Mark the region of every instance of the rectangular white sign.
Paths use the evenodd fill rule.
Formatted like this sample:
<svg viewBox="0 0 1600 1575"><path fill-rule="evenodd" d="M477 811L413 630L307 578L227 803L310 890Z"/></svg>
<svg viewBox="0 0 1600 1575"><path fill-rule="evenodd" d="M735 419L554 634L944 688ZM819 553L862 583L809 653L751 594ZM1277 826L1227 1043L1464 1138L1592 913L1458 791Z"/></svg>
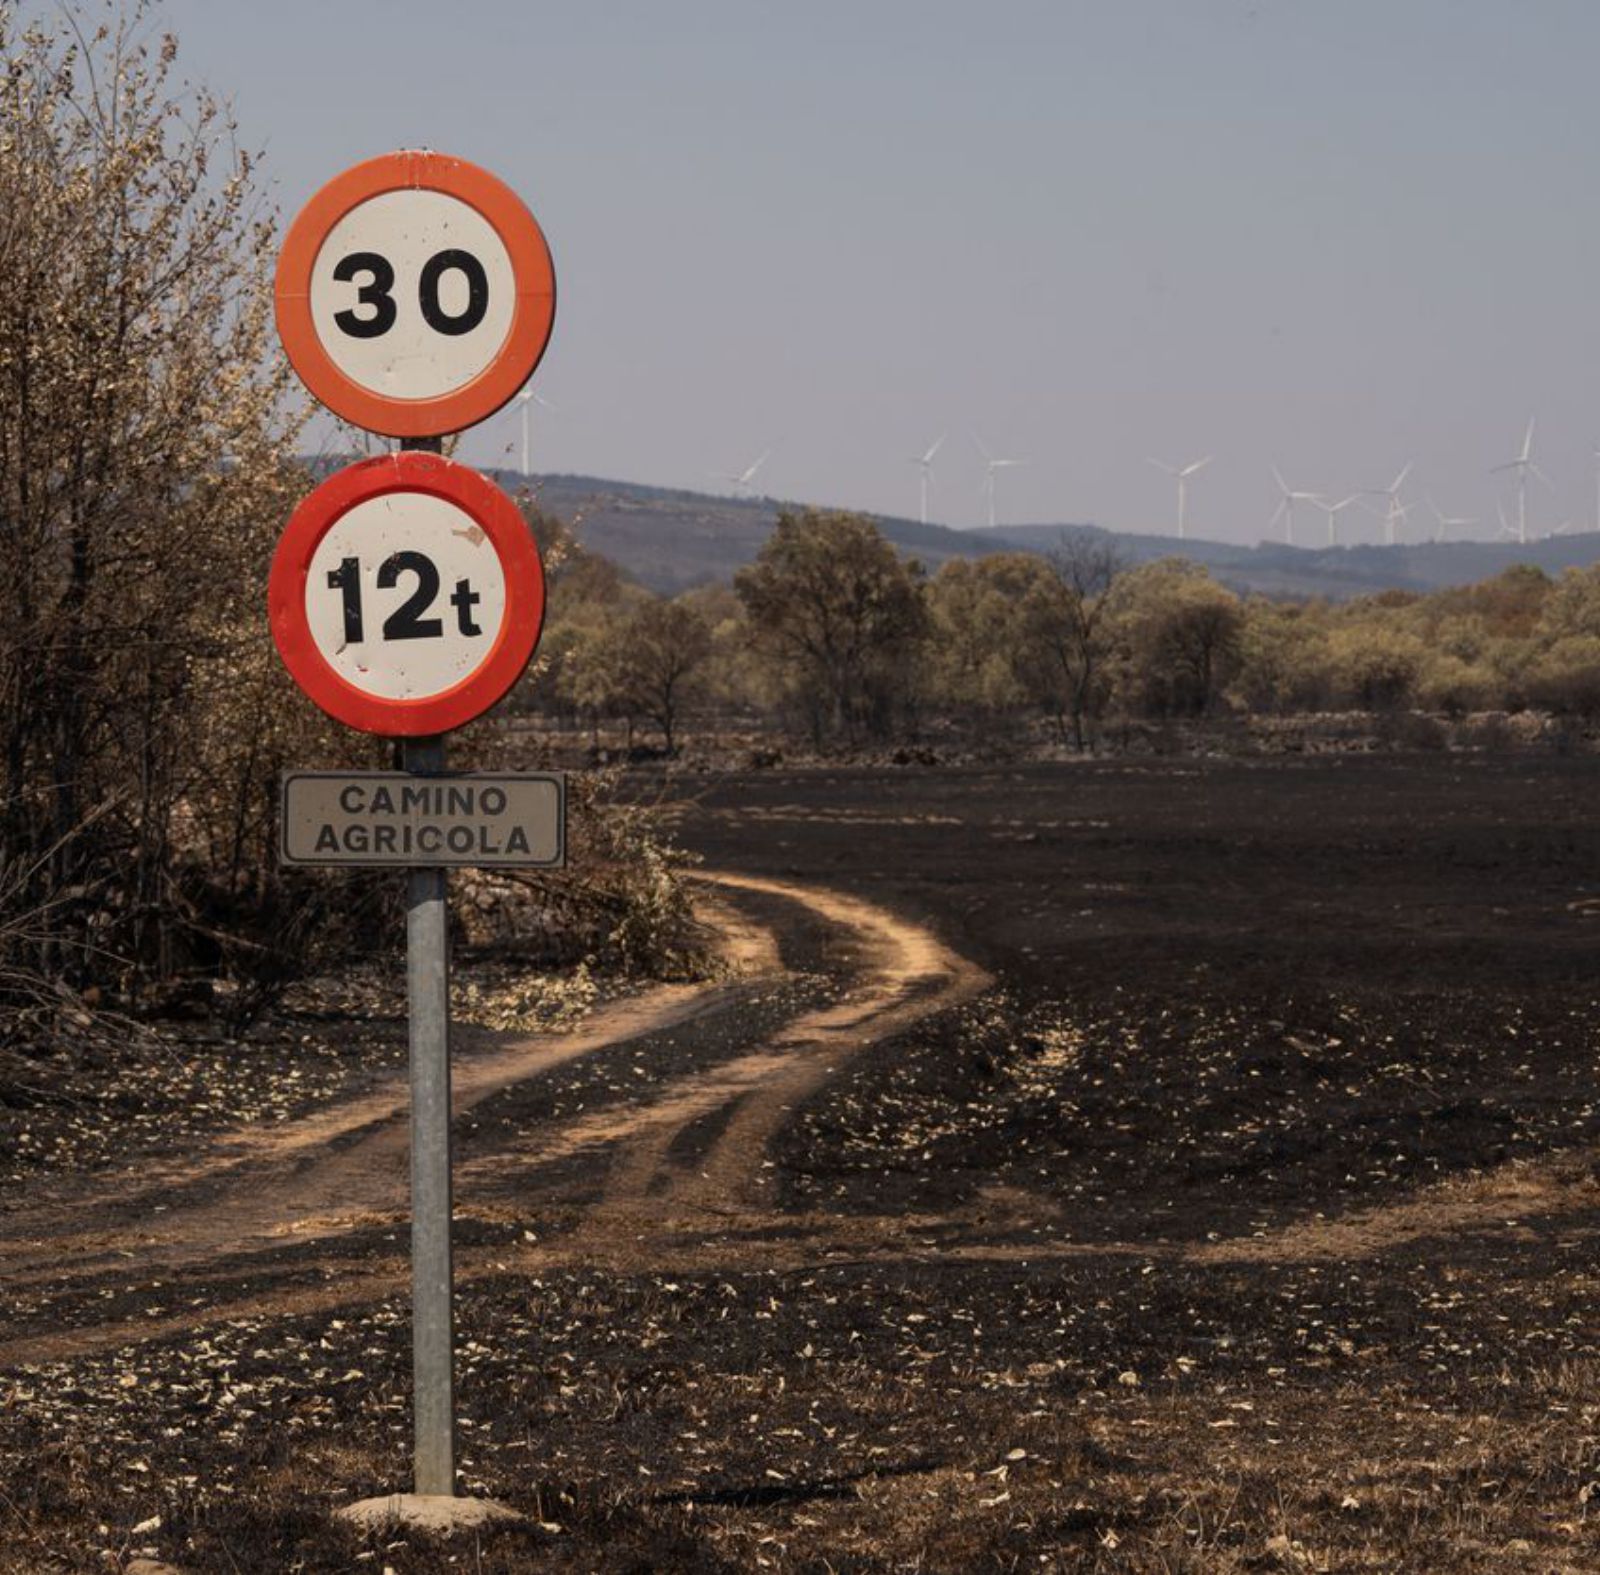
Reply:
<svg viewBox="0 0 1600 1575"><path fill-rule="evenodd" d="M558 773L473 773L422 775L403 772L304 773L285 773L280 786L280 860L287 865L435 867L561 867L565 861L565 782Z"/></svg>

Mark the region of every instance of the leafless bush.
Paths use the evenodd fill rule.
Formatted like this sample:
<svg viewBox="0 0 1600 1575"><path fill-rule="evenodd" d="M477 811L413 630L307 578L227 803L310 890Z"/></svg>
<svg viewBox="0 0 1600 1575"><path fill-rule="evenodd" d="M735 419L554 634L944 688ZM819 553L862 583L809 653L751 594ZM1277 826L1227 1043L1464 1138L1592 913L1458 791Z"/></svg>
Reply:
<svg viewBox="0 0 1600 1575"><path fill-rule="evenodd" d="M708 967L708 938L695 918L683 875L690 858L672 842L658 803L618 796L623 780L618 772L572 773L568 778L568 868L555 872L476 872L455 882L456 916L467 939L480 945L514 949L519 955L551 965L591 964L654 978L698 977Z"/></svg>
<svg viewBox="0 0 1600 1575"><path fill-rule="evenodd" d="M99 27L71 9L53 23L23 26L14 0L0 0L0 568L12 597L0 640L0 867L7 875L0 903L11 955L76 984L143 995L192 966L248 967L286 935L270 845L269 779L288 758L337 747L309 708L295 702L270 650L260 597L272 541L306 479L291 457L296 428L281 418L290 383L272 340L269 277L275 232L252 192L252 163L218 101L179 83L174 39L154 34L142 5ZM269 915L275 941L248 936Z"/></svg>

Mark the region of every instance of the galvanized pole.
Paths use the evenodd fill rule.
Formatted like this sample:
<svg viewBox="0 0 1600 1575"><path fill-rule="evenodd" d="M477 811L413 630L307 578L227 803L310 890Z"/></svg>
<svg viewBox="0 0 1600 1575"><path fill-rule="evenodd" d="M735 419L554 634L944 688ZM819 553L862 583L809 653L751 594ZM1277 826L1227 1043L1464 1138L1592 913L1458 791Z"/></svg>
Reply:
<svg viewBox="0 0 1600 1575"><path fill-rule="evenodd" d="M455 1490L453 1369L451 1112L449 966L446 870L413 868L407 875L407 949L411 1123L414 1440L414 1490L417 1494L453 1496ZM402 765L407 771L432 774L444 770L445 748L442 736L403 740ZM404 448L440 452L439 438L406 440Z"/></svg>

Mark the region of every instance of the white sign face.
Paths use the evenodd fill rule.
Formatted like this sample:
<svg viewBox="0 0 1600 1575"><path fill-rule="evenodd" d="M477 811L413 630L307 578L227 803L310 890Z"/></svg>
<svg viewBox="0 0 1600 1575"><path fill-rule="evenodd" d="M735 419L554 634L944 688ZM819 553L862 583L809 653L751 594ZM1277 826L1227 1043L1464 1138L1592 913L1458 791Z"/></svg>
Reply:
<svg viewBox="0 0 1600 1575"><path fill-rule="evenodd" d="M510 253L490 223L472 205L443 192L421 189L387 191L357 204L334 225L315 256L309 288L310 316L317 340L340 373L365 389L391 399L421 400L440 398L466 386L492 365L508 338L516 309L516 282Z"/></svg>
<svg viewBox="0 0 1600 1575"><path fill-rule="evenodd" d="M506 612L506 584L500 557L485 531L458 505L427 493L398 490L358 503L338 518L314 549L305 583L305 612L312 638L321 655L344 680L367 694L387 699L426 699L452 688L476 670L492 652Z"/></svg>

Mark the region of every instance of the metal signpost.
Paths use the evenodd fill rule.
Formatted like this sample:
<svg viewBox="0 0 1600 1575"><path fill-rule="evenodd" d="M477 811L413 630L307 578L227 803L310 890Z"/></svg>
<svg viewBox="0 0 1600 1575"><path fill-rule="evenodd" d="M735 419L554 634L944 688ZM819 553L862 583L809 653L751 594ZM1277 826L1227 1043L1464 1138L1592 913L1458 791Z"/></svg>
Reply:
<svg viewBox="0 0 1600 1575"><path fill-rule="evenodd" d="M287 232L274 289L279 332L296 372L325 407L354 424L403 440L401 451L349 466L318 486L293 513L274 556L267 597L274 641L295 682L328 714L348 726L399 740L400 772L288 773L281 788L281 860L290 865L386 865L406 868L411 1117L415 1493L454 1495L454 1443L447 868L464 866L549 867L564 862L564 781L549 774L448 774L443 735L483 714L509 691L532 657L543 621L544 585L538 551L517 505L483 476L441 457L441 435L486 420L526 386L548 343L556 301L553 267L541 230L516 194L483 169L430 152L402 151L366 162L338 176L312 198Z"/></svg>

